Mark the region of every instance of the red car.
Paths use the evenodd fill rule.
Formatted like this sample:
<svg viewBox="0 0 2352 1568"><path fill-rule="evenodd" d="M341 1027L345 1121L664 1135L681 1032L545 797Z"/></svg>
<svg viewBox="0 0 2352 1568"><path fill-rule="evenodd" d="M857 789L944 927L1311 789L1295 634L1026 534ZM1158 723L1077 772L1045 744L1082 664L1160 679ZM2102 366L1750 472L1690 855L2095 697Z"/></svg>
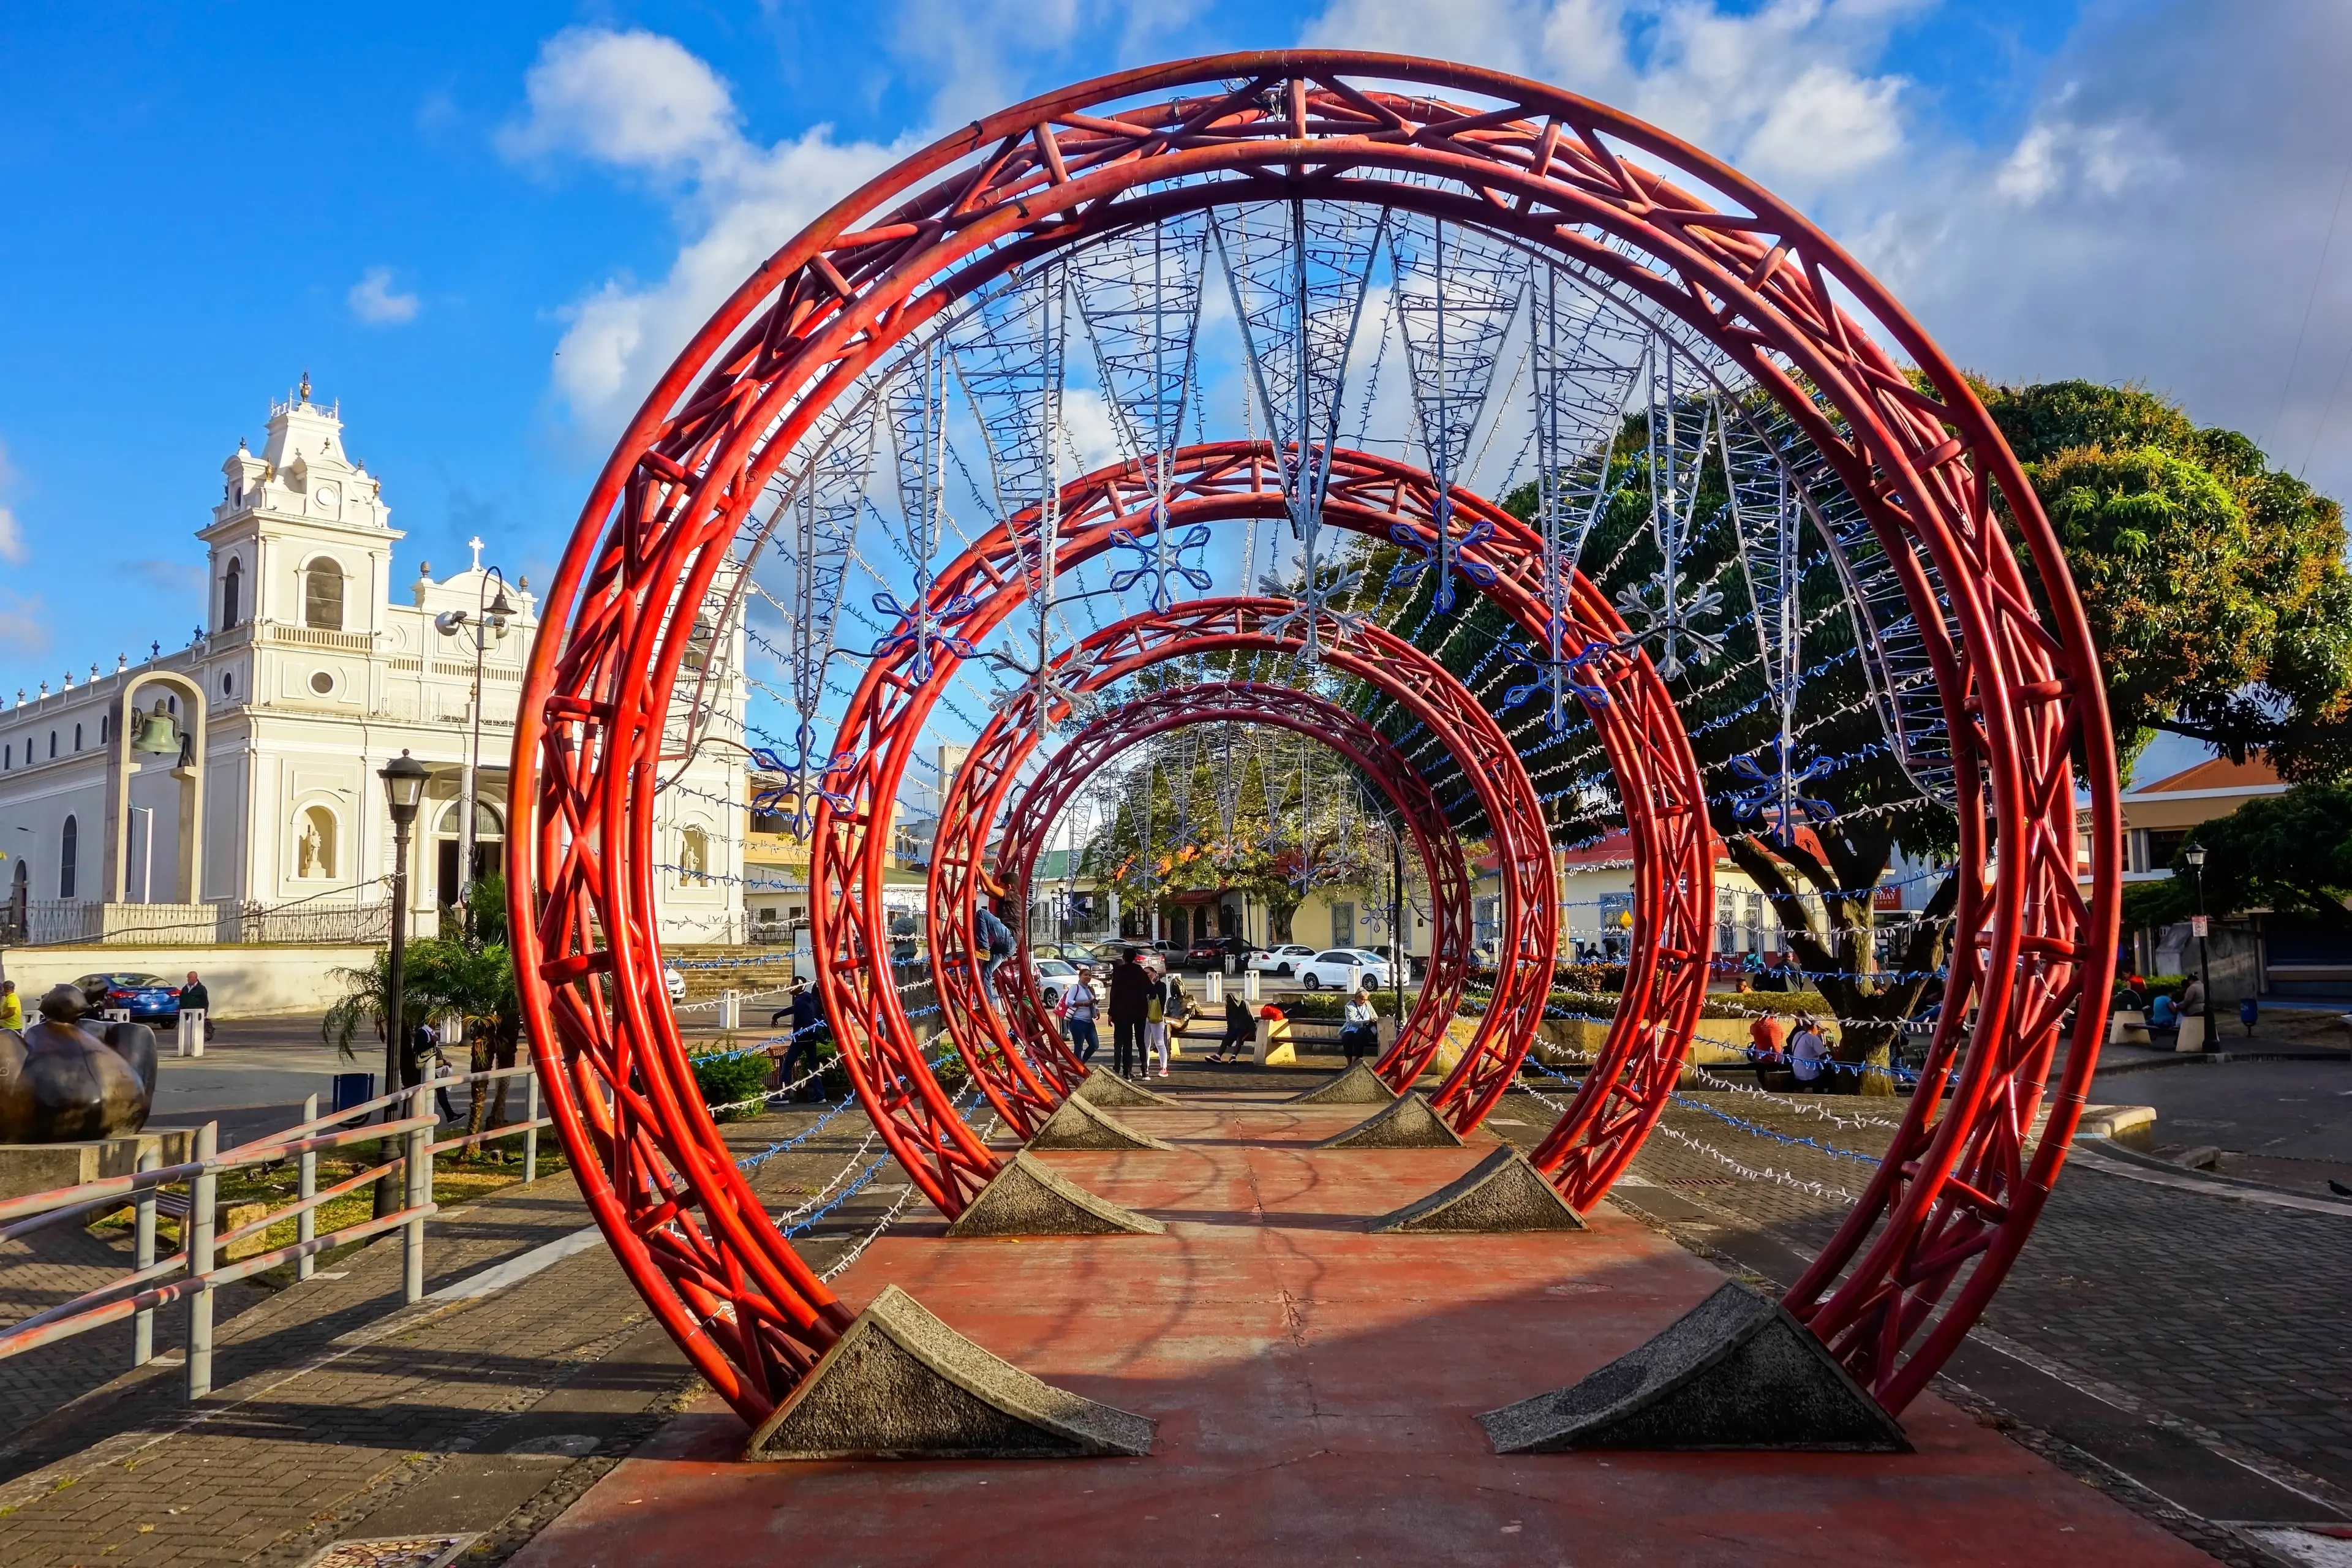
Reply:
<svg viewBox="0 0 2352 1568"><path fill-rule="evenodd" d="M1253 950L1247 942L1238 937L1218 937L1193 943L1184 952L1181 962L1184 967L1191 969L1213 970L1222 969L1228 955L1234 959L1236 969L1240 968Z"/></svg>

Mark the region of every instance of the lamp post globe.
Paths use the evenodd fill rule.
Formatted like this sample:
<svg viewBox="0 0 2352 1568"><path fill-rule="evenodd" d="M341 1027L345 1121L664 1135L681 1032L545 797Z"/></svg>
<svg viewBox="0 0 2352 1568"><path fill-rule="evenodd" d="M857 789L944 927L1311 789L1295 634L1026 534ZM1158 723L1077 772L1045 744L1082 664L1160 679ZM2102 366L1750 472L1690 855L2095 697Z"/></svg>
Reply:
<svg viewBox="0 0 2352 1568"><path fill-rule="evenodd" d="M395 837L391 872L389 947L386 1004L383 1091L388 1097L415 1077L413 1056L404 1026L404 962L409 834L419 810L429 771L404 750L379 772ZM375 1184L373 1210L378 1217L395 1211L399 1205L398 1192L389 1173ZM388 1100L383 1113L386 1123L397 1119L398 1100Z"/></svg>
<svg viewBox="0 0 2352 1568"><path fill-rule="evenodd" d="M2208 939L2208 920L2202 885L2202 868L2208 856L2201 844L2190 843L2182 852L2181 860L2191 869L2195 882L2196 913L2195 928L2199 950L2199 982L2202 998L2200 1049L2210 1051L2213 1047L2212 1030L2210 1021L2213 1015L2214 1000L2210 983Z"/></svg>

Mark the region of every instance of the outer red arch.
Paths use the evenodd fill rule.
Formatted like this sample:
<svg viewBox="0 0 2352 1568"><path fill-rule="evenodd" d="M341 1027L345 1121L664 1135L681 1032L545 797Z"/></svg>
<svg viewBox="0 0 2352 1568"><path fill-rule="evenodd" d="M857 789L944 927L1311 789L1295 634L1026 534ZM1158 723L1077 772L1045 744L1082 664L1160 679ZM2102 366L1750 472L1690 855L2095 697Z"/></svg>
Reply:
<svg viewBox="0 0 2352 1568"><path fill-rule="evenodd" d="M1364 159L1439 172L1476 171L1481 197L1431 204L1465 221L1512 231L1511 207L1549 201L1558 216L1517 226L1669 307L1738 358L1823 448L1895 553L1922 550L1948 601L1950 640L1923 577L1910 584L1931 642L1965 782L1989 786L1960 813L1967 864L1985 866L1987 806L2010 853L1962 889L1952 991L1977 1000L1977 1046L1955 1081L1959 1008L1948 1008L1897 1152L1790 1301L1883 1398L1898 1409L1949 1352L2021 1246L2059 1166L2096 1060L2118 913L2117 791L2095 657L2055 542L2021 471L1955 367L1850 257L1754 184L1659 132L1588 100L1494 73L1388 57L1299 52L1184 62L1076 87L977 122L842 203L737 291L656 389L598 481L547 602L573 635L534 654L517 732L518 776L546 779L532 830L510 839L510 895L534 1038L551 1057L591 1052L600 1079L639 1060L672 1079L681 1059L668 1017L627 984L604 1005L557 1006L552 990L605 972L640 978L658 958L636 935L647 841L604 838L598 825L626 821L630 791L649 792L659 725L644 718L675 679L680 639L664 637L661 605L700 597L717 564L699 542L731 531L766 468L750 458L775 425L764 400L724 395L740 374L772 386L806 384L797 321L728 352L692 400L686 384L777 287L826 310L894 254L887 230L841 242L853 218L983 143L1000 143L994 170L1029 179L1012 146L1032 127L1075 150L1081 137L1048 122L1075 108L1174 84L1267 73L1335 80L1349 76L1476 91L1524 107L1523 123L1467 125L1428 93L1372 93L1397 132L1267 140L1232 149L1236 162L1325 170ZM635 1161L698 1160L709 1144L667 1119L681 1094L648 1080L653 1124L628 1107L614 1132ZM1658 156L1750 209L1731 219L1617 157L1602 137ZM2077 898L2068 758L2077 749L2093 816L2090 900ZM1894 334L1934 390L1930 397L1832 304L1832 282ZM822 1318L831 1298L782 1282L754 1258L755 1291L793 1323ZM2024 1139L2068 1007L2078 1041L2031 1158ZM736 1192L712 1212L709 1172L689 1183L714 1227L714 1265L746 1238ZM2052 605L2046 635L1989 495L1996 484ZM1653 274L1570 231L1579 222L1627 239L1670 264ZM677 1285L616 1237L620 1257L652 1300ZM632 1224L656 1177L633 1174L604 1222ZM654 1307L703 1365L688 1307L665 1300ZM1921 1343L1910 1341L1969 1258L1976 1269ZM2006 1194L1982 1210L1970 1190ZM847 265L813 266L832 247ZM609 547L604 524L626 500ZM920 220L919 194L898 210Z"/></svg>

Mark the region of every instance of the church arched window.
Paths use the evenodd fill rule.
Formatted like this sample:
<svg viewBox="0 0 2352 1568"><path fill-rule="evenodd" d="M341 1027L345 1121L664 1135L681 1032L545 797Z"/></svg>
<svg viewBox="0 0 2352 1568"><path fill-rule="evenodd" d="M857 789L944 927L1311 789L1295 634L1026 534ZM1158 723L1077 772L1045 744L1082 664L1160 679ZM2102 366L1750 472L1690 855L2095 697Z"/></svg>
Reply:
<svg viewBox="0 0 2352 1568"><path fill-rule="evenodd" d="M240 623L242 605L242 570L240 562L233 558L228 564L223 583L221 625L224 630L233 628Z"/></svg>
<svg viewBox="0 0 2352 1568"><path fill-rule="evenodd" d="M306 879L331 879L335 875L337 823L331 811L324 805L314 805L304 809L296 820L295 858L297 878Z"/></svg>
<svg viewBox="0 0 2352 1568"><path fill-rule="evenodd" d="M343 629L344 575L340 566L331 559L322 558L313 562L306 570L304 576L304 626L309 628L339 631Z"/></svg>
<svg viewBox="0 0 2352 1568"><path fill-rule="evenodd" d="M68 815L63 822L60 843L59 899L70 899L76 897L78 836L78 821L76 816Z"/></svg>

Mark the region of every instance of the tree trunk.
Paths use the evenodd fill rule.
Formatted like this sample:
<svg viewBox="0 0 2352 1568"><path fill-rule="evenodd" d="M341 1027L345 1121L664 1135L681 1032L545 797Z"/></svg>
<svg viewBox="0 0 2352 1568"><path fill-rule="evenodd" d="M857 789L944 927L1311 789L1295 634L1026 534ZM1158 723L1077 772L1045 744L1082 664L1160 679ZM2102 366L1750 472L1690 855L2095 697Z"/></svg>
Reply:
<svg viewBox="0 0 2352 1568"><path fill-rule="evenodd" d="M1873 890L1892 858L1894 839L1884 832L1845 831L1828 837L1806 835L1823 853L1814 854L1802 838L1790 846L1769 845L1758 835L1745 834L1726 840L1728 854L1770 900L1787 948L1811 977L1839 1026L1832 1058L1855 1070L1831 1073L1832 1091L1877 1096L1895 1095L1895 1051L1903 1023L1916 1013L1935 970L1942 968L1950 910L1957 900L1958 881L1948 875L1916 921L1891 978L1881 972L1876 962L1876 924Z"/></svg>

